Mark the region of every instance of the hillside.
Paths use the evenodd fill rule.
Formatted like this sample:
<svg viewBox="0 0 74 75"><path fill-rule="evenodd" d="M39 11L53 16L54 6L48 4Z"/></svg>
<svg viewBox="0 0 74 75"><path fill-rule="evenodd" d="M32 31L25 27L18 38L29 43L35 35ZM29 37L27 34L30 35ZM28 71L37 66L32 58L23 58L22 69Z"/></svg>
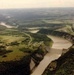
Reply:
<svg viewBox="0 0 74 75"><path fill-rule="evenodd" d="M2 31L6 29L8 29L4 26L0 25L0 31Z"/></svg>
<svg viewBox="0 0 74 75"><path fill-rule="evenodd" d="M73 44L74 42L74 35L71 34L67 32L63 32L50 29L40 29L42 30L38 31L38 33L50 35L49 34L51 35L60 37L68 40L72 42Z"/></svg>
<svg viewBox="0 0 74 75"><path fill-rule="evenodd" d="M67 67L64 68L65 65L69 66L68 65L68 63L74 61L72 60L73 54L71 53L73 49L71 47L69 52L66 56L64 55L57 60L53 59L57 57L58 57L58 53L60 53L60 51L56 49L61 49L68 48L69 43L66 41L68 41L71 43L69 44L74 43L74 8L40 8L34 9L36 8L31 8L29 9L0 9L0 75L29 75L40 65L42 60L44 59L43 63L47 66L45 66L43 72L41 74L43 73L46 67L47 67L52 60L51 59L56 60L51 63L51 65L55 64L55 70L51 72L50 72L52 75L52 72L56 74L59 74L60 70L63 72L65 72L61 69L63 68L66 70ZM45 64L47 60L49 60L48 63L48 64ZM40 68L41 68L41 70L44 65L38 69L40 72ZM44 74L49 74L49 70L48 69L47 73ZM54 46L55 48L56 51L54 51ZM52 51L53 52L54 55L52 55ZM57 51L57 55L56 57L56 53ZM44 57L48 57L48 59L46 58ZM72 67L73 65L70 67L73 69ZM66 59L64 58L65 56L66 58ZM72 58L71 59L71 60L68 59ZM35 73L38 74L38 73L39 72ZM51 53L48 52L50 52L51 50ZM49 53L49 58L48 56ZM53 44L53 48L52 46ZM56 66L57 64L57 68ZM31 67L32 65L32 69ZM59 63L61 64L58 64ZM52 68L51 69L52 71Z"/></svg>
<svg viewBox="0 0 74 75"><path fill-rule="evenodd" d="M10 29L7 28L5 29L1 31L0 32L0 75L22 75L20 74L25 75L29 75L30 73L30 67L31 59L33 59L35 65L37 66L43 58L44 56L47 52L47 49L46 51L45 46L47 46L51 47L52 43L53 43L51 39L46 36L47 35L40 34L34 33L36 34L29 33L21 32L18 30L14 28ZM5 26L1 26L3 27L5 28Z"/></svg>
<svg viewBox="0 0 74 75"><path fill-rule="evenodd" d="M70 47L68 51L68 52L63 55L58 59L50 63L49 65L43 74L44 75L74 75L74 61L73 63L74 59L74 47Z"/></svg>
<svg viewBox="0 0 74 75"><path fill-rule="evenodd" d="M74 25L66 25L66 26L56 29L56 31L66 32L70 34L74 35Z"/></svg>

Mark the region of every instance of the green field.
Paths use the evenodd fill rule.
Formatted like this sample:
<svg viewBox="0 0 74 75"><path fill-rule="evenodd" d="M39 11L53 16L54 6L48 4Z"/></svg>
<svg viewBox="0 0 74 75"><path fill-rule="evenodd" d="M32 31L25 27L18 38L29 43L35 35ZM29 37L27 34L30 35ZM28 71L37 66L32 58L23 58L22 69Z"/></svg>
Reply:
<svg viewBox="0 0 74 75"><path fill-rule="evenodd" d="M0 53L1 51L0 56L0 62L7 61L14 61L19 60L25 56L29 54L30 54L36 50L37 50L37 49L39 46L45 44L43 45L48 45L49 46L51 41L52 40L47 37L47 36L40 34L36 34L21 32L20 31L13 29L7 29L3 31L0 33Z"/></svg>
<svg viewBox="0 0 74 75"><path fill-rule="evenodd" d="M20 36L18 37L14 36L10 35L12 36L8 36L2 35L4 36L0 36L0 41L3 43L0 43L0 45L4 45L6 48L6 50L12 50L12 52L4 54L7 56L5 57L4 58L1 54L0 58L1 60L0 61L7 61L14 60L12 61L17 60L26 55L28 53L24 53L18 49L22 48L20 47L26 47L25 44L20 43L25 39L27 38ZM14 43L17 42L16 46ZM11 43L13 43L13 44L12 46Z"/></svg>

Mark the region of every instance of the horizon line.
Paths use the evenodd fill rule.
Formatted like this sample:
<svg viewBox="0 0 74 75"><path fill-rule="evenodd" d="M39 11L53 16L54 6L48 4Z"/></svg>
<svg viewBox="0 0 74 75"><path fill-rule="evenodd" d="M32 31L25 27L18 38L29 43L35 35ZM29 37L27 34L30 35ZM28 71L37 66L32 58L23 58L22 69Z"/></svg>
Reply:
<svg viewBox="0 0 74 75"><path fill-rule="evenodd" d="M4 10L11 9L43 9L54 8L74 8L74 7L42 7L38 8L40 7L36 8L37 7L33 8L0 8L0 10Z"/></svg>

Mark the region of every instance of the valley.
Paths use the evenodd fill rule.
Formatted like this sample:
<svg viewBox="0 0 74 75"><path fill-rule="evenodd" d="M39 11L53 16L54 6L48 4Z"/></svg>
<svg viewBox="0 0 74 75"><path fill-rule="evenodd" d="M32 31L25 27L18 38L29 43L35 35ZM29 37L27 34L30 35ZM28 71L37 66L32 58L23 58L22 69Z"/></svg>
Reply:
<svg viewBox="0 0 74 75"><path fill-rule="evenodd" d="M74 61L73 63L74 57L74 21L74 9L72 8L42 8L39 9L5 9L7 10L2 9L2 11L0 8L0 75L59 75L60 72L61 74L62 75L70 75L70 73L67 72L73 72L73 67ZM69 63L70 60L70 65L68 65ZM65 65L67 65L67 68L66 67ZM71 69L71 71L69 70ZM66 63L68 64L65 64ZM70 67L71 65L71 68Z"/></svg>
<svg viewBox="0 0 74 75"><path fill-rule="evenodd" d="M48 35L48 37L50 37L53 41L54 42L52 48L50 50L48 47L49 51L44 57L44 58L40 63L33 73L30 75L42 75L44 71L51 62L52 61L57 59L61 56L63 48L64 49L68 49L72 44L68 41L64 39L61 38Z"/></svg>

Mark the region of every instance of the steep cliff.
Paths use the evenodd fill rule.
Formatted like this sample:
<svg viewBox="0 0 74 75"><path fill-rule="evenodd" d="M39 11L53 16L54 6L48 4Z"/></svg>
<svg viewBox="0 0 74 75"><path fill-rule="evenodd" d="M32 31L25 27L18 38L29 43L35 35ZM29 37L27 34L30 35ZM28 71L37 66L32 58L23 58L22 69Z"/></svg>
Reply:
<svg viewBox="0 0 74 75"><path fill-rule="evenodd" d="M74 75L74 49L73 45L70 49L69 47L69 51L64 54L58 59L50 63L49 65L43 74L44 75Z"/></svg>

